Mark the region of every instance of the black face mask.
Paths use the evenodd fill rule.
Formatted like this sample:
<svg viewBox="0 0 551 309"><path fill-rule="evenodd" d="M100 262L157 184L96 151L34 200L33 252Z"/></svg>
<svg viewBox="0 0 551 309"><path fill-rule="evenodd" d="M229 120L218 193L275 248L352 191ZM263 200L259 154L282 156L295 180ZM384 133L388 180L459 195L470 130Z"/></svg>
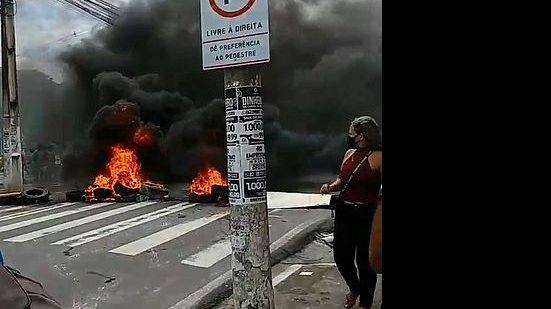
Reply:
<svg viewBox="0 0 551 309"><path fill-rule="evenodd" d="M355 149L356 147L356 142L355 140L358 135L357 135L353 137L347 136L347 144L349 149Z"/></svg>

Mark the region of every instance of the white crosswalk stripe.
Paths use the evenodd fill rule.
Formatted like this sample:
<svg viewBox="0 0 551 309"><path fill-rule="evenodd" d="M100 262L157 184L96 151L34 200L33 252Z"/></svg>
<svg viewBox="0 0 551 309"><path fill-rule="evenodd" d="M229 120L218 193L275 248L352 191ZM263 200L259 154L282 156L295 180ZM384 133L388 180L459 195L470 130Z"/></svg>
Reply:
<svg viewBox="0 0 551 309"><path fill-rule="evenodd" d="M109 251L110 252L125 255L133 256L155 247L186 234L210 223L229 215L228 211L223 213L208 217L204 217L188 222L171 227L135 241L129 243Z"/></svg>
<svg viewBox="0 0 551 309"><path fill-rule="evenodd" d="M0 222L3 221L14 219L29 215L32 215L57 209L60 208L71 206L78 203L74 202L65 202L67 203L62 203L58 205L50 206L37 209L33 209L26 211L16 213L0 217Z"/></svg>
<svg viewBox="0 0 551 309"><path fill-rule="evenodd" d="M24 234L12 237L3 240L9 242L23 242L39 238L44 236L49 235L75 227L96 221L127 212L139 209L157 203L155 202L142 202L133 204L86 217L50 227Z"/></svg>
<svg viewBox="0 0 551 309"><path fill-rule="evenodd" d="M211 267L228 256L232 254L231 244L229 239L225 239L215 243L203 250L181 261L182 264L190 265L192 266L204 268L209 268ZM276 215L271 215L280 209L269 210L269 218L283 218L282 216Z"/></svg>
<svg viewBox="0 0 551 309"><path fill-rule="evenodd" d="M210 267L231 254L232 252L231 244L229 239L217 242L210 246L206 249L199 252L181 261L182 264L184 264L204 268L210 268Z"/></svg>
<svg viewBox="0 0 551 309"><path fill-rule="evenodd" d="M107 206L114 203L99 203L96 204L66 211L32 219L20 222L13 223L5 226L0 226L0 232L3 232L12 230L51 220L60 218L79 213L99 208Z"/></svg>
<svg viewBox="0 0 551 309"><path fill-rule="evenodd" d="M122 221L105 226L71 237L52 243L52 245L65 245L71 247L76 247L114 234L157 219L170 214L178 212L197 205L198 204L180 203L175 205L149 213Z"/></svg>
<svg viewBox="0 0 551 309"><path fill-rule="evenodd" d="M24 206L17 206L13 207L10 207L2 209L0 209L0 213L2 213L16 210L21 209L26 207Z"/></svg>
<svg viewBox="0 0 551 309"><path fill-rule="evenodd" d="M292 264L294 265L290 265L287 269L276 276L272 281L272 283L274 287L278 285L283 281L297 271L303 266L298 264Z"/></svg>

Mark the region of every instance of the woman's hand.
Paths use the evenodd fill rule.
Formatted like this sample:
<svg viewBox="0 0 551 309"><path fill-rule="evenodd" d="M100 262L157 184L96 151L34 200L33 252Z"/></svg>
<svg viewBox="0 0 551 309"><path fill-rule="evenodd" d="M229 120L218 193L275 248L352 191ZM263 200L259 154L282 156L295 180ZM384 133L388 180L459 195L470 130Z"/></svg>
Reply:
<svg viewBox="0 0 551 309"><path fill-rule="evenodd" d="M323 194L328 194L330 193L330 189L329 184L323 184L320 190L320 193Z"/></svg>

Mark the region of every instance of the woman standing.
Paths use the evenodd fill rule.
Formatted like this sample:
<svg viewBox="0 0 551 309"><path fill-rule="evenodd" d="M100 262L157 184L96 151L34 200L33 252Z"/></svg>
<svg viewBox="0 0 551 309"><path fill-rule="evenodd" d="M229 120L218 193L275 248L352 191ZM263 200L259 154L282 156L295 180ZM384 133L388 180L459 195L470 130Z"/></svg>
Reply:
<svg viewBox="0 0 551 309"><path fill-rule="evenodd" d="M382 141L379 128L375 120L367 115L354 119L350 125L347 142L350 149L345 153L340 172L335 181L325 184L321 188L320 193L326 194L343 190L340 195L345 204L335 208L334 258L338 268L349 288L349 293L346 294L344 308L351 308L355 304L358 296L360 308L371 309L377 278L376 274L372 269L369 262L370 235L374 212L377 206L377 200L382 183Z"/></svg>

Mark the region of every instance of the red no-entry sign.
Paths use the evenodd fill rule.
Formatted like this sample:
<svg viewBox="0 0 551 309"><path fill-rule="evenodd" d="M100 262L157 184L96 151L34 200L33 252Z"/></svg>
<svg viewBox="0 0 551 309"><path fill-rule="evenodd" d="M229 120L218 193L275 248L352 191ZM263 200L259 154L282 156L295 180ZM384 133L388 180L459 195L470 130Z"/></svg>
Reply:
<svg viewBox="0 0 551 309"><path fill-rule="evenodd" d="M269 27L268 0L201 0L201 27L203 70L210 70L270 62Z"/></svg>
<svg viewBox="0 0 551 309"><path fill-rule="evenodd" d="M209 0L209 3L213 10L222 17L231 18L239 16L247 12L254 4L256 0L248 0L242 7L238 9L233 11L229 11L222 8L217 2L217 0L213 0ZM230 1L237 1L235 0L224 0L224 4L228 5Z"/></svg>

